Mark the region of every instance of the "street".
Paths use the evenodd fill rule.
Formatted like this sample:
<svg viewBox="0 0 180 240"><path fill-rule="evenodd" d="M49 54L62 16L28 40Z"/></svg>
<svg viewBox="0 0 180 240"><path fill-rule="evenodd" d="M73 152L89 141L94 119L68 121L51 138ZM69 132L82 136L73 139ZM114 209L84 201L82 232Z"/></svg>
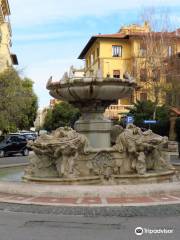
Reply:
<svg viewBox="0 0 180 240"><path fill-rule="evenodd" d="M156 217L94 217L72 216L67 216L48 214L15 213L11 212L6 212L0 211L0 232L1 234L0 239L3 240L69 240L117 240L156 239L178 240L180 232L179 225L180 227L180 216L164 218ZM142 236L136 236L134 231L136 227L141 227L149 229L164 229L164 228L173 230L173 233L165 234L147 234L147 233Z"/></svg>
<svg viewBox="0 0 180 240"><path fill-rule="evenodd" d="M28 163L28 157L26 156L22 156L21 154L17 154L15 155L10 157L0 158L0 166L3 165L18 164L24 163Z"/></svg>

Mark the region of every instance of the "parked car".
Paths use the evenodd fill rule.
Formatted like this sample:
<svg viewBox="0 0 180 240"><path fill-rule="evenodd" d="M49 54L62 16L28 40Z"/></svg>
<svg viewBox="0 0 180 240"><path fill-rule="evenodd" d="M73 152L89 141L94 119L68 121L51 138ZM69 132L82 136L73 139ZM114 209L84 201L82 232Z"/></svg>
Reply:
<svg viewBox="0 0 180 240"><path fill-rule="evenodd" d="M0 157L3 157L8 155L12 155L17 153L21 153L22 155L27 156L29 155L29 150L30 150L27 146L27 141L26 137L20 134L8 134L0 143Z"/></svg>
<svg viewBox="0 0 180 240"><path fill-rule="evenodd" d="M15 135L15 134L24 136L27 140L27 141L31 141L29 140L34 141L35 141L38 135L34 132L26 131L20 131L22 132L12 133L8 134L11 135Z"/></svg>
<svg viewBox="0 0 180 240"><path fill-rule="evenodd" d="M0 137L0 143L3 139L4 140L5 137L2 135Z"/></svg>
<svg viewBox="0 0 180 240"><path fill-rule="evenodd" d="M33 132L20 132L20 134L24 136L28 141L31 140L31 141L35 141L37 137L37 134Z"/></svg>

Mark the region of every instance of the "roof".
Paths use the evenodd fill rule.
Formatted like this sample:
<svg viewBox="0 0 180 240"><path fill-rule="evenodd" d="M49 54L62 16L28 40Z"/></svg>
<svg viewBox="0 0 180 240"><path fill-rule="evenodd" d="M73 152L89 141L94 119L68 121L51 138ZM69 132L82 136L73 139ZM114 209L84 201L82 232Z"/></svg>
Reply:
<svg viewBox="0 0 180 240"><path fill-rule="evenodd" d="M173 112L179 116L180 116L180 110L178 108L172 107L171 110Z"/></svg>
<svg viewBox="0 0 180 240"><path fill-rule="evenodd" d="M145 36L149 33L152 33L150 32L130 32L127 34L120 32L119 33L111 34L101 34L93 36L90 39L80 54L78 58L79 59L84 59L85 56L89 49L97 39L104 39L102 38L108 39L112 39L110 38L117 39L129 39L130 37L134 37ZM170 35L168 36L173 37L180 38L180 34L177 34L177 31L173 31L175 32L165 32L165 34ZM162 34L162 32L152 32L154 33L158 36Z"/></svg>
<svg viewBox="0 0 180 240"><path fill-rule="evenodd" d="M92 36L82 51L79 56L78 59L84 59L85 54L86 54L89 49L97 39L103 39L101 38L109 39L113 38L117 39L121 39L128 38L128 35L120 33L116 33L114 34L101 34L93 36Z"/></svg>

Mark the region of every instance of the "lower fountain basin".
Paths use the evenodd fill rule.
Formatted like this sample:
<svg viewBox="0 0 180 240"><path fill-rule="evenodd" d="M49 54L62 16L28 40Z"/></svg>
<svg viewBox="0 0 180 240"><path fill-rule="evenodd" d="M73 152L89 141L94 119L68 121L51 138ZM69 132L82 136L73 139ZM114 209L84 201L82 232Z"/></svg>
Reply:
<svg viewBox="0 0 180 240"><path fill-rule="evenodd" d="M62 185L117 185L121 184L128 185L147 184L152 183L159 183L166 182L164 183L172 182L174 177L174 173L176 173L172 170L168 170L170 171L158 171L154 172L154 171L146 173L145 175L133 174L112 175L112 179L107 181L99 176L78 177L74 178L45 178L35 177L26 175L22 178L26 181L29 181L43 183L54 183Z"/></svg>
<svg viewBox="0 0 180 240"><path fill-rule="evenodd" d="M28 182L37 182L46 184L49 183L53 183L61 185L98 185L102 184L102 180L100 176L93 176L74 178L46 178L34 177L26 175L24 177L24 170L25 166L18 166L20 167L16 167L4 168L0 169L0 181L3 182ZM123 184L128 185L149 183L153 183L172 182L173 180L174 175L174 171L158 171L154 172L149 172L145 175L132 174L114 175L111 177L115 180L106 182L104 179L103 183L105 185L111 185Z"/></svg>

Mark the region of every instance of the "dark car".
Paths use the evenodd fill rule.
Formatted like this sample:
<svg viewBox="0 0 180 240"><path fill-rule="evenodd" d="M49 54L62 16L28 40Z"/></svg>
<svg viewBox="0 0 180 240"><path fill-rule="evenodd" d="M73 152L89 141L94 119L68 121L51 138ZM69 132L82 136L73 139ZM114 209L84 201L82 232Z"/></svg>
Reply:
<svg viewBox="0 0 180 240"><path fill-rule="evenodd" d="M7 135L0 143L0 157L3 157L7 155L12 155L18 153L20 153L25 156L29 155L29 148L27 146L27 140L23 135L19 134L9 134L11 135Z"/></svg>
<svg viewBox="0 0 180 240"><path fill-rule="evenodd" d="M5 137L2 135L0 137L0 142L3 141Z"/></svg>
<svg viewBox="0 0 180 240"><path fill-rule="evenodd" d="M37 137L37 135L35 133L31 132L21 132L20 134L25 137L28 141L35 141Z"/></svg>

